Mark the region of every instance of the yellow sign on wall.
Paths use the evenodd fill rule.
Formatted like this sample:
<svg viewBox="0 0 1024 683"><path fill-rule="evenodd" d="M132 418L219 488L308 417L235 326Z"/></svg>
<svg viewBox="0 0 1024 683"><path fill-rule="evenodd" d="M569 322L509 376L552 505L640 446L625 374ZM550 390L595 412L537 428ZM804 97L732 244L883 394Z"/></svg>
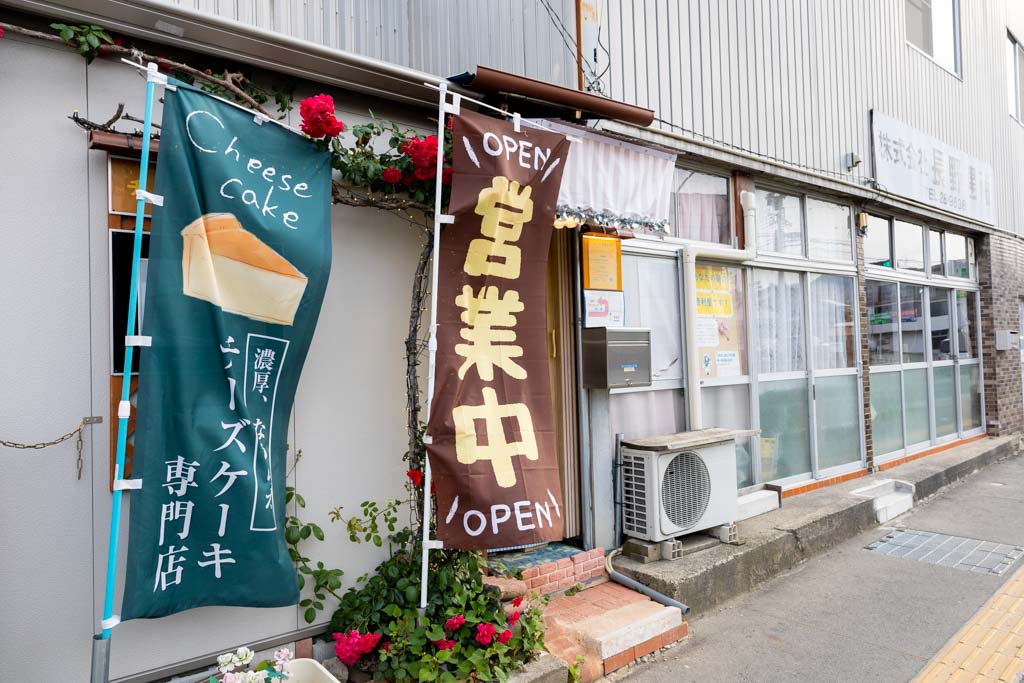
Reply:
<svg viewBox="0 0 1024 683"><path fill-rule="evenodd" d="M697 314L701 316L716 317L733 317L733 299L729 272L725 267L697 265L696 273Z"/></svg>
<svg viewBox="0 0 1024 683"><path fill-rule="evenodd" d="M583 259L583 288L587 290L601 290L622 291L621 242L620 238L588 233L583 235L582 243Z"/></svg>

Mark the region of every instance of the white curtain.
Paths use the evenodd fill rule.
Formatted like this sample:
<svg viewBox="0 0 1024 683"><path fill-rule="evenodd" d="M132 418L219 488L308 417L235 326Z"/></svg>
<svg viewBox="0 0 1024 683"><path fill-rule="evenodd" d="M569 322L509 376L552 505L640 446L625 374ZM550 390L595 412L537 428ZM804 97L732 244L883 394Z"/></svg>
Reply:
<svg viewBox="0 0 1024 683"><path fill-rule="evenodd" d="M754 314L757 322L759 358L759 373L763 374L804 370L806 366L803 346L804 326L804 309L803 292L799 274L791 272L755 269L753 275Z"/></svg>
<svg viewBox="0 0 1024 683"><path fill-rule="evenodd" d="M815 369L834 369L853 367L854 359L853 281L849 277L830 275L810 275L810 290L812 345L813 360Z"/></svg>

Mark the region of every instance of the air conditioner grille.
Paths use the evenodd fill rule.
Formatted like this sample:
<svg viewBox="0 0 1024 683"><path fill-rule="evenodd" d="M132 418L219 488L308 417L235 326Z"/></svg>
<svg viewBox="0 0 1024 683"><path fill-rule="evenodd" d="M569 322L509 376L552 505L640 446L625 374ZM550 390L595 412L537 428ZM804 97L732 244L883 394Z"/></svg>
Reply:
<svg viewBox="0 0 1024 683"><path fill-rule="evenodd" d="M647 514L646 481L644 463L643 459L623 452L622 459L623 524L623 531L638 534L644 534L647 530Z"/></svg>
<svg viewBox="0 0 1024 683"><path fill-rule="evenodd" d="M696 452L683 452L675 456L666 468L662 481L662 503L665 514L672 523L682 529L686 529L695 525L703 516L709 503L711 492L710 476L706 465Z"/></svg>

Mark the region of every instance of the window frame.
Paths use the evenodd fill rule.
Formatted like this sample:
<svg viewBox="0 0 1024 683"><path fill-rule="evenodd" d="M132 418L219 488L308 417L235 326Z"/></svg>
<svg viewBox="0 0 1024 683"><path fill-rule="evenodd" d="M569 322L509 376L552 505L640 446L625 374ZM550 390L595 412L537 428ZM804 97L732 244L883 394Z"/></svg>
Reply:
<svg viewBox="0 0 1024 683"><path fill-rule="evenodd" d="M976 235L951 229L938 225L897 215L869 212L870 217L885 221L888 227L888 241L892 266L888 267L864 262L865 276L874 279L876 275L890 274L890 279L896 278L906 282L917 281L923 283L951 283L945 286L970 289L978 286L978 278L976 262ZM921 271L898 267L899 258L895 245L895 221L917 226L922 232L922 244L924 251L924 269ZM948 266L946 238L949 233L965 239L968 278L948 274ZM943 264L942 274L932 273L931 232L941 233L940 239Z"/></svg>
<svg viewBox="0 0 1024 683"><path fill-rule="evenodd" d="M1014 111L1008 112L1010 117L1019 124L1024 125L1024 108L1021 98L1024 93L1024 87L1022 87L1022 78L1024 74L1021 69L1021 64L1024 59L1024 46L1011 31L1007 30L1007 40L1014 52L1013 64L1008 64L1006 68L1014 70L1012 76L1014 89L1012 94L1014 105Z"/></svg>
<svg viewBox="0 0 1024 683"><path fill-rule="evenodd" d="M960 0L952 0L953 10L953 25L954 69L950 68L941 62L933 55L911 41L908 35L908 26L906 14L904 10L904 37L906 45L926 58L947 73L963 82L963 56L961 47L962 41L961 23L962 24Z"/></svg>
<svg viewBox="0 0 1024 683"><path fill-rule="evenodd" d="M760 191L775 192L795 197L799 200L801 224L801 251L800 255L781 252L763 250L757 247L757 260L772 268L784 264L801 264L805 268L811 264L820 264L825 267L840 269L856 269L857 251L856 234L854 228L856 210L853 203L844 198L830 196L824 193L797 189L781 184L769 182L755 182L753 188L755 195ZM810 255L810 228L807 209L808 199L844 207L848 210L848 231L850 242L850 260L829 258ZM759 236L760 230L759 225L756 229Z"/></svg>
<svg viewBox="0 0 1024 683"><path fill-rule="evenodd" d="M710 245L721 248L738 248L738 241L735 210L736 202L734 176L727 171L712 169L695 164L676 163L673 172L673 187L675 187L675 178L678 171L689 171L720 178L726 180L729 210L728 214L729 218L730 240L728 244L717 242L711 242L682 237L677 234L672 234L662 238L666 241L677 243L693 243ZM673 232L677 232L677 226L674 222L676 217L676 211L675 204L677 192L673 191L671 199L672 209L670 224Z"/></svg>

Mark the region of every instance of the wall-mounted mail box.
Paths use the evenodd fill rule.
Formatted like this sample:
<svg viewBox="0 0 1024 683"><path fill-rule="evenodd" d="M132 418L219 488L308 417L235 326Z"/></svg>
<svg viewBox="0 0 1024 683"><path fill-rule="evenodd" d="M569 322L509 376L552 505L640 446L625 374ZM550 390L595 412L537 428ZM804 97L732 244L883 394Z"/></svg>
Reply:
<svg viewBox="0 0 1024 683"><path fill-rule="evenodd" d="M634 328L583 328L582 335L583 385L588 388L619 388L645 386L651 385L651 361L650 330Z"/></svg>

